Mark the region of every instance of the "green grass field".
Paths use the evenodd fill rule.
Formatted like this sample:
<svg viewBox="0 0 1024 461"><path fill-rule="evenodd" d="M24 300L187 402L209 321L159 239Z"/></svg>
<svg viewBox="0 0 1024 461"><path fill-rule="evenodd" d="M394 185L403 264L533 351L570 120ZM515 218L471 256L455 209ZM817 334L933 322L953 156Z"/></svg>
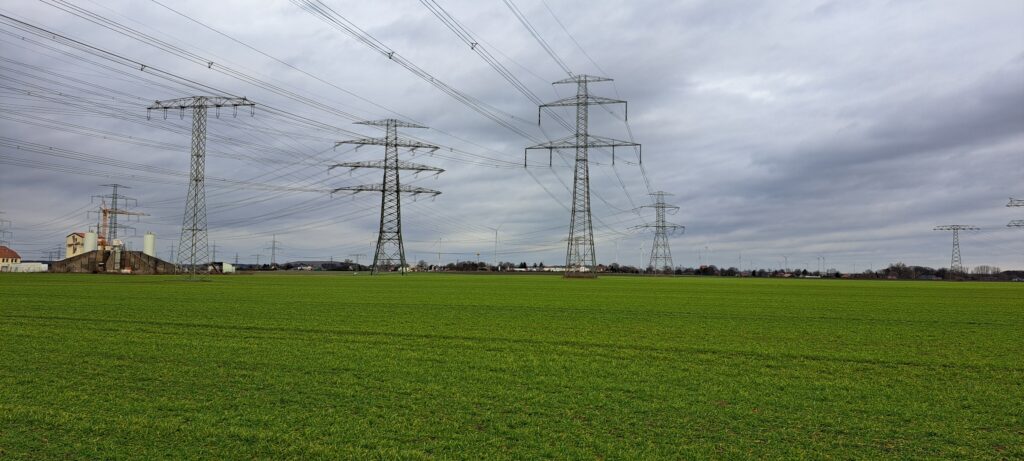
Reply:
<svg viewBox="0 0 1024 461"><path fill-rule="evenodd" d="M191 283L175 277L3 274L0 278L0 459L318 458L565 459L708 458L947 458L1024 459L1024 284L877 282L797 280L605 277L594 281L535 276L464 276L238 275Z"/></svg>

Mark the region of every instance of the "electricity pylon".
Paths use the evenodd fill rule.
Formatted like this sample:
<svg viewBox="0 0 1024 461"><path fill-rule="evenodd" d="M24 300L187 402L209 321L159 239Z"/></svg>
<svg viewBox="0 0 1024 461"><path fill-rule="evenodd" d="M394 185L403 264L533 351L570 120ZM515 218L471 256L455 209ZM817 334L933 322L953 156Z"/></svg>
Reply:
<svg viewBox="0 0 1024 461"><path fill-rule="evenodd" d="M1024 199L1018 199L1010 198L1007 207L1024 207ZM1011 220L1007 225L1007 227L1016 228L1024 228L1024 220Z"/></svg>
<svg viewBox="0 0 1024 461"><path fill-rule="evenodd" d="M640 228L653 228L655 233L650 256L649 266L657 273L664 270L670 270L674 267L668 240L668 235L679 230L685 231L685 226L666 222L666 213L675 213L680 207L666 204L664 198L673 194L659 191L649 194L655 198L654 204L641 206L641 208L654 208L656 216L655 224L646 224L635 227Z"/></svg>
<svg viewBox="0 0 1024 461"><path fill-rule="evenodd" d="M13 240L13 233L5 229L10 228L12 224L10 220L0 219L0 245L10 245L11 240ZM0 212L0 214L4 214L4 212Z"/></svg>
<svg viewBox="0 0 1024 461"><path fill-rule="evenodd" d="M331 192L347 191L356 193L372 191L381 192L381 209L379 231L371 274L390 271L396 269L404 275L406 263L402 234L401 215L401 193L418 194L440 195L439 191L418 187L401 185L399 170L409 170L417 173L427 171L439 174L445 170L440 168L399 160L398 149L402 147L414 150L423 149L438 150L436 146L409 139L398 137L397 128L427 128L420 125L393 119L383 120L356 122L357 124L384 127L386 132L384 138L362 138L337 142L335 146L343 144L370 145L381 145L385 147L385 157L383 161L346 162L333 165L329 168L377 168L383 170L383 181L379 184L371 184L336 188Z"/></svg>
<svg viewBox="0 0 1024 461"><path fill-rule="evenodd" d="M92 197L95 199L100 199L101 203L99 211L89 213L98 213L98 221L96 229L98 234L104 241L105 246L114 247L114 241L118 238L118 232L120 229L135 230L131 227L118 223L119 216L146 216L146 213L128 211L127 209L129 202L137 204L135 199L119 193L119 189L130 187L118 184L104 184L103 186L112 188L112 193L105 195L97 195ZM107 205L109 199L109 207Z"/></svg>
<svg viewBox="0 0 1024 461"><path fill-rule="evenodd" d="M961 259L959 240L959 231L963 230L968 231L978 231L980 228L968 225L945 225L936 227L932 230L941 231L953 231L953 245L950 272L956 274L962 273L964 272Z"/></svg>
<svg viewBox="0 0 1024 461"><path fill-rule="evenodd" d="M255 104L243 97L207 96L195 96L164 101L156 101L147 108L147 118L150 110L157 109L163 110L165 120L169 109L179 109L180 117L184 117L186 109L192 111L191 164L189 186L178 251L178 266L185 266L192 279L199 272L204 271L209 258L205 196L205 169L207 108L215 108L218 119L221 107L232 107L233 116L237 116L237 107L248 106L253 114Z"/></svg>
<svg viewBox="0 0 1024 461"><path fill-rule="evenodd" d="M279 246L276 238L276 234L273 234L272 241L270 246L265 248L265 250L271 250L271 269L275 269L277 265L276 258L277 251Z"/></svg>
<svg viewBox="0 0 1024 461"><path fill-rule="evenodd" d="M612 81L608 78L586 75L576 75L572 77L554 82L554 84L567 84L574 83L578 86L576 95L538 106L538 124L540 124L540 111L547 108L575 106L576 110L576 125L574 134L561 139L528 147L524 150L524 167L526 167L526 152L535 149L549 149L549 167L554 150L575 149L574 180L570 227L567 245L565 277L596 277L596 263L591 212L588 149L594 148L612 147L614 164L614 148L622 146L640 146L636 143L589 135L588 131L589 105L626 104L626 101L612 99L590 95L588 91L588 83Z"/></svg>

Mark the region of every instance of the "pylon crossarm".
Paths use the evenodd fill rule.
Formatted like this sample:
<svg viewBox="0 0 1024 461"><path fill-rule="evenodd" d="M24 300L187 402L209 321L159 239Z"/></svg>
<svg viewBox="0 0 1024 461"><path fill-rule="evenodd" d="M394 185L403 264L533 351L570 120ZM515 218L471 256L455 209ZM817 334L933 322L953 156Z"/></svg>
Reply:
<svg viewBox="0 0 1024 461"><path fill-rule="evenodd" d="M549 150L549 166L552 166L551 154L554 150L569 149L576 149L577 147L594 148L605 148L610 147L612 151L612 164L615 165L615 147L640 147L641 144L633 142L618 140L611 138L589 135L586 143L581 145L577 144L576 136L572 135L567 137L533 146L526 147L524 153L524 166L526 166L526 153L530 150Z"/></svg>
<svg viewBox="0 0 1024 461"><path fill-rule="evenodd" d="M371 126L381 126L385 127L389 126L409 128L417 128L426 129L427 127L416 123L408 122L396 119L381 119L383 120L364 121L354 122L357 124Z"/></svg>
<svg viewBox="0 0 1024 461"><path fill-rule="evenodd" d="M552 83L555 84L566 84L584 82L588 83L593 82L597 82L612 81L613 79L607 77L597 76L583 74L579 74Z"/></svg>
<svg viewBox="0 0 1024 461"><path fill-rule="evenodd" d="M333 189L330 193L345 192L351 192L355 193L364 192L391 192L394 190L386 189L384 185L379 183L377 184L373 184L354 186L347 186ZM398 188L398 192L416 195L422 194L439 195L442 193L436 190L413 186L401 185Z"/></svg>
<svg viewBox="0 0 1024 461"><path fill-rule="evenodd" d="M429 149L434 152L440 148L437 146L421 142L405 138L398 138L395 140L389 140L386 138L373 138L368 137L335 142L335 147L345 144L366 145L380 145L385 146L392 145L398 147L403 147L413 149Z"/></svg>
<svg viewBox="0 0 1024 461"><path fill-rule="evenodd" d="M642 205L636 208L660 208L668 210L677 210L681 207L678 206L666 204L663 204L659 205Z"/></svg>
<svg viewBox="0 0 1024 461"><path fill-rule="evenodd" d="M1018 228L1024 228L1024 220L1013 220L1007 224L1007 227Z"/></svg>
<svg viewBox="0 0 1024 461"><path fill-rule="evenodd" d="M206 107L210 108L223 107L254 106L256 104L244 97L204 96L194 96L161 101L157 100L146 109L184 109L200 107Z"/></svg>
<svg viewBox="0 0 1024 461"><path fill-rule="evenodd" d="M347 162L331 165L328 169L328 171L338 168L347 168L351 169L362 168L372 168L383 169L392 167L386 166L385 161L360 161L356 162ZM398 160L396 168L400 170L407 170L419 172L428 171L439 173L446 171L441 168L406 161Z"/></svg>
<svg viewBox="0 0 1024 461"><path fill-rule="evenodd" d="M1010 198L1007 207L1024 207L1024 199L1018 199Z"/></svg>
<svg viewBox="0 0 1024 461"><path fill-rule="evenodd" d="M584 96L572 96L568 97L541 105L539 108L552 107L576 106L581 105L596 105L619 104L627 104L628 101L590 95L586 95Z"/></svg>
<svg viewBox="0 0 1024 461"><path fill-rule="evenodd" d="M586 147L590 148L619 147L641 146L639 143L598 136L591 135L587 137ZM568 149L577 147L576 136L572 135L556 140L531 146L526 148L527 150L542 149Z"/></svg>

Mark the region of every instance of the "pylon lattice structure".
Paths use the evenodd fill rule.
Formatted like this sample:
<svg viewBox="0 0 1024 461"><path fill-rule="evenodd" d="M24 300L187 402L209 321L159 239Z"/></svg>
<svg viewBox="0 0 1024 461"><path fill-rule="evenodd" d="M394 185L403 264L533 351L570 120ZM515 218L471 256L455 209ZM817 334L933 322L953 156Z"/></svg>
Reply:
<svg viewBox="0 0 1024 461"><path fill-rule="evenodd" d="M278 247L279 249L279 244L276 238L276 234L274 234L272 238L271 246L264 248L271 251L271 268L273 269L277 267L277 262L276 258Z"/></svg>
<svg viewBox="0 0 1024 461"><path fill-rule="evenodd" d="M589 135L589 105L626 104L626 101L594 96L589 93L588 84L594 82L604 82L613 80L609 78L586 75L577 75L554 82L554 84L577 84L576 95L538 106L538 125L540 121L540 111L546 108L561 107L576 107L575 133L567 137L525 148L523 167L527 167L526 154L529 150L544 149L549 150L549 167L554 150L575 149L573 192L569 236L567 242L565 277L596 277L596 262L591 211L589 167L589 149L611 147L614 164L614 148L624 146L640 146L636 143Z"/></svg>
<svg viewBox="0 0 1024 461"><path fill-rule="evenodd" d="M338 168L375 168L384 170L382 183L335 188L332 192L348 191L355 193L372 191L381 193L381 207L379 231L371 274L396 270L404 274L407 267L402 236L401 209L401 195L405 193L414 195L427 194L433 196L440 195L439 191L418 187L408 186L401 183L400 171L431 172L439 174L445 170L440 168L399 160L398 148L437 150L439 147L418 141L399 137L397 128L427 128L420 125L393 119L357 122L357 124L382 127L385 129L385 138L363 138L337 142L336 146L341 144L370 145L380 145L385 147L385 157L383 161L371 161L349 162L332 165L329 169Z"/></svg>
<svg viewBox="0 0 1024 461"><path fill-rule="evenodd" d="M1024 207L1024 199L1018 199L1010 198L1007 207ZM1016 228L1024 228L1024 220L1011 220L1007 225L1007 227Z"/></svg>
<svg viewBox="0 0 1024 461"><path fill-rule="evenodd" d="M114 246L117 238L119 230L135 230L130 226L119 223L119 216L146 216L145 213L128 211L127 209L129 202L138 204L135 199L119 193L120 189L129 187L118 184L104 184L105 187L111 187L112 190L110 194L93 196L94 199L101 199L100 209L95 213L98 213L98 222L96 228L97 234L103 238L106 246Z"/></svg>
<svg viewBox="0 0 1024 461"><path fill-rule="evenodd" d="M0 245L11 245L10 241L13 240L13 233L7 229L11 227L12 224L10 220L0 219ZM4 212L0 212L0 214L4 214Z"/></svg>
<svg viewBox="0 0 1024 461"><path fill-rule="evenodd" d="M674 266L668 240L668 236L678 231L685 231L685 226L666 222L666 215L677 211L679 206L665 204L665 196L671 196L671 194L662 191L658 191L650 194L654 199L654 203L650 205L645 205L640 208L653 208L655 212L655 223L636 226L638 228L653 228L655 233L650 256L649 266L656 273L663 271L670 271Z"/></svg>
<svg viewBox="0 0 1024 461"><path fill-rule="evenodd" d="M193 277L199 272L205 271L209 258L209 253L205 199L205 162L207 131L207 117L209 108L214 108L218 118L222 107L230 107L236 117L238 107L250 107L250 112L254 111L254 103L243 97L207 96L195 96L156 102L147 108L147 112L156 109L163 110L166 119L168 109L178 109L182 119L187 109L192 112L191 166L188 192L183 220L181 236L177 252L177 264Z"/></svg>
<svg viewBox="0 0 1024 461"><path fill-rule="evenodd" d="M933 230L940 231L952 231L953 235L953 244L950 271L952 273L963 273L964 271L962 264L959 240L959 231L977 231L981 228L969 225L944 225L935 227Z"/></svg>

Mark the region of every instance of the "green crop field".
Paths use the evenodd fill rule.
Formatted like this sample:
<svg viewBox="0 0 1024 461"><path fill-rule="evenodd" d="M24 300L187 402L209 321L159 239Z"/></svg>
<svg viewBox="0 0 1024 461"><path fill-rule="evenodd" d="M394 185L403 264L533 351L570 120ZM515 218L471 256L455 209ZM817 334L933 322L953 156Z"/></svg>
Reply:
<svg viewBox="0 0 1024 461"><path fill-rule="evenodd" d="M344 274L238 275L191 283L175 277L3 274L0 278L0 459L372 458L439 459L959 458L1024 459L1024 284L624 277L578 280L538 276L423 275L370 277Z"/></svg>

